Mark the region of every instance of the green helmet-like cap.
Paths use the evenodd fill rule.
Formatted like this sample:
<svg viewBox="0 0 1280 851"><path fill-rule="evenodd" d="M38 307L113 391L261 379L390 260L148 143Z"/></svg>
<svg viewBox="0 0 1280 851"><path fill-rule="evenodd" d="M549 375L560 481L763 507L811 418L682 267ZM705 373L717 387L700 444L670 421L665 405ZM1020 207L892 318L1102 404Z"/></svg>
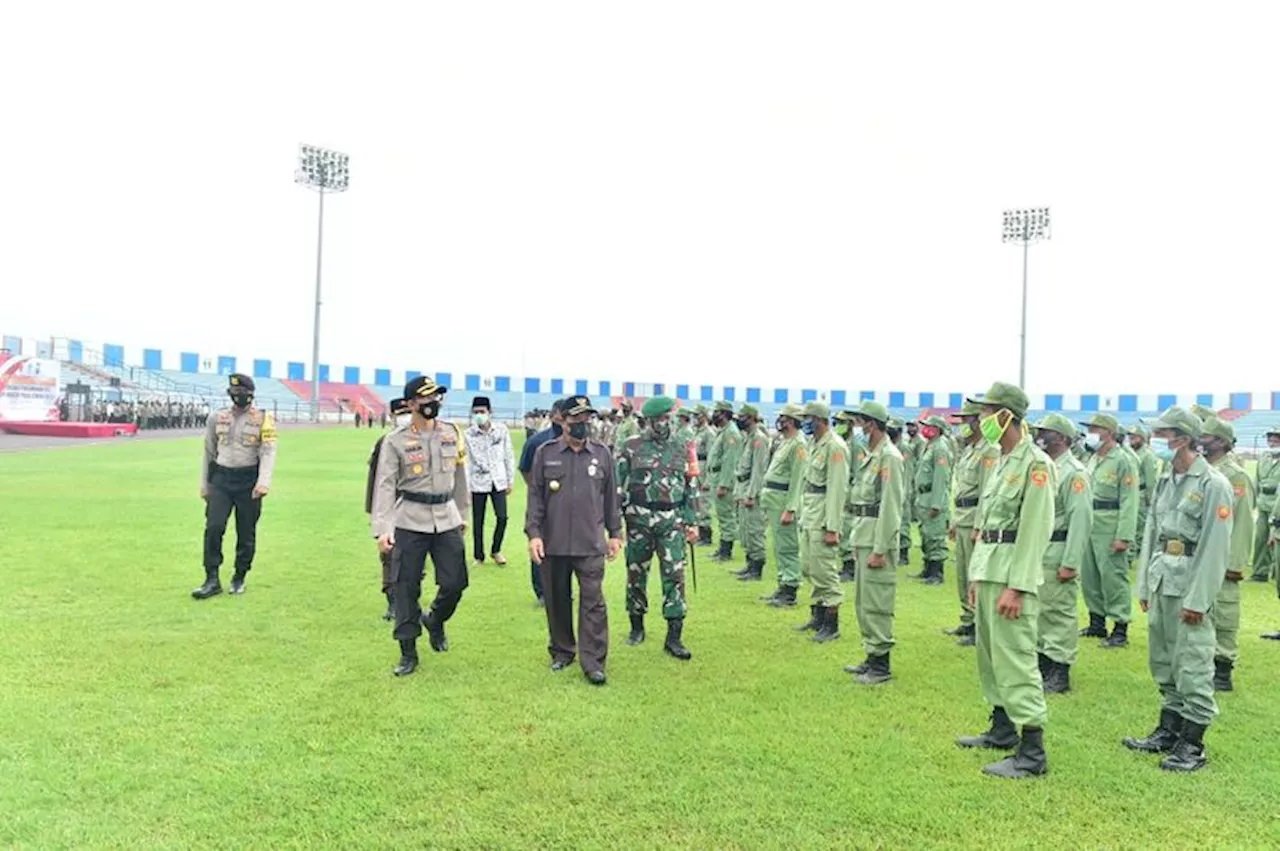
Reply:
<svg viewBox="0 0 1280 851"><path fill-rule="evenodd" d="M1203 421L1202 435L1206 436L1210 435L1225 439L1230 443L1234 444L1236 439L1235 430L1232 424L1215 416L1212 416Z"/></svg>
<svg viewBox="0 0 1280 851"><path fill-rule="evenodd" d="M1178 406L1174 406L1169 408L1156 419L1145 421L1153 431L1161 429L1173 429L1193 437L1199 437L1203 432L1204 424L1196 415Z"/></svg>
<svg viewBox="0 0 1280 851"><path fill-rule="evenodd" d="M1024 418L1029 407L1029 400L1025 392L1015 385L1003 382L994 382L985 395L980 398L972 398L966 400L978 406L988 406L1009 409L1016 417Z"/></svg>
<svg viewBox="0 0 1280 851"><path fill-rule="evenodd" d="M889 413L887 408L881 403L871 400L865 400L859 406L856 412L858 416L874 420L886 426L889 419Z"/></svg>
<svg viewBox="0 0 1280 851"><path fill-rule="evenodd" d="M805 404L803 411L803 416L813 416L823 420L828 420L830 417L830 408L828 404L822 401L814 400Z"/></svg>
<svg viewBox="0 0 1280 851"><path fill-rule="evenodd" d="M1079 433L1075 425L1065 416L1055 413L1050 413L1042 421L1034 425L1034 429L1053 431L1063 435L1069 440L1074 440Z"/></svg>

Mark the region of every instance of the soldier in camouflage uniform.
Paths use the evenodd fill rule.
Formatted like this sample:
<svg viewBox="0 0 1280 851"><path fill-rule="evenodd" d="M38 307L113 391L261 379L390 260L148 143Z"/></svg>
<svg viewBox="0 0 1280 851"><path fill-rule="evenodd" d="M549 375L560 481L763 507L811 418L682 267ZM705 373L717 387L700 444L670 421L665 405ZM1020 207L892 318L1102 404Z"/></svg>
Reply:
<svg viewBox="0 0 1280 851"><path fill-rule="evenodd" d="M716 434L709 422L709 411L704 405L698 404L694 410L696 418L695 437L696 458L702 473L699 478L701 500L697 518L699 533L698 545L709 545L713 543L711 520L711 512L712 496L709 485L709 479L705 472L711 446Z"/></svg>
<svg viewBox="0 0 1280 851"><path fill-rule="evenodd" d="M685 545L697 540L696 518L701 501L692 444L676 439L672 433L671 416L674 400L668 397L655 397L645 402L642 412L649 424L644 433L626 440L617 459L617 479L627 531L626 545L627 579L626 603L632 626L628 644L635 645L645 640L644 617L648 609L647 588L648 568L655 553L658 557L663 595L663 614L669 626L663 650L677 659L686 660L692 656L681 640L686 608L684 575Z"/></svg>
<svg viewBox="0 0 1280 851"><path fill-rule="evenodd" d="M708 475L710 485L714 487L715 507L720 536L720 548L712 558L717 561L728 561L732 559L733 542L738 538L738 517L733 495L737 466L742 449L742 436L733 416L733 405L726 401L716 402L713 420L719 429L710 451Z"/></svg>
<svg viewBox="0 0 1280 851"><path fill-rule="evenodd" d="M734 499L738 507L738 525L747 561L746 566L735 574L739 580L749 581L761 579L766 559L766 521L760 501L770 454L769 438L760 420L759 410L752 405L744 404L739 411L737 423L744 439L734 481Z"/></svg>
<svg viewBox="0 0 1280 851"><path fill-rule="evenodd" d="M633 408L630 401L624 401L621 406L622 419L615 429L613 447L615 455L619 453L625 441L639 433L639 425L633 414Z"/></svg>

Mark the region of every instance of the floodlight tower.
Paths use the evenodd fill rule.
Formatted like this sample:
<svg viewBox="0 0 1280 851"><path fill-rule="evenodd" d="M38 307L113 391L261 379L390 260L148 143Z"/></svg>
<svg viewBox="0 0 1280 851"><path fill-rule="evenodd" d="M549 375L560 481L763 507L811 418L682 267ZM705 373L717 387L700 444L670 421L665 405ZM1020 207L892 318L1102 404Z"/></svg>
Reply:
<svg viewBox="0 0 1280 851"><path fill-rule="evenodd" d="M1049 239L1051 231L1050 222L1050 209L1046 207L1008 210L1003 211L1003 227L1002 242L1007 243L1021 243L1024 249L1020 353L1019 384L1026 392L1026 376L1025 371L1026 355L1027 307L1027 266L1029 246L1032 242Z"/></svg>
<svg viewBox="0 0 1280 851"><path fill-rule="evenodd" d="M319 354L324 197L326 193L338 193L348 190L348 156L342 153L300 143L295 182L318 192L319 202L313 342L311 417L313 422L319 422Z"/></svg>

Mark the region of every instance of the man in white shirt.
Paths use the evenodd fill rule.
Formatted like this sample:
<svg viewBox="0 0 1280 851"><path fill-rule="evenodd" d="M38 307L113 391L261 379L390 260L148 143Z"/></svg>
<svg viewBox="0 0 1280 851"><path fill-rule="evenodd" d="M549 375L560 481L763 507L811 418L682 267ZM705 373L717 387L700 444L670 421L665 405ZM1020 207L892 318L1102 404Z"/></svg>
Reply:
<svg viewBox="0 0 1280 851"><path fill-rule="evenodd" d="M472 424L466 433L468 475L472 497L472 526L475 563L480 564L485 561L484 536L484 525L487 500L492 500L496 517L496 526L490 552L495 563L501 566L507 564L501 549L508 519L507 496L511 493L515 471L515 462L511 438L504 424L492 422L490 400L486 397L475 397L472 404Z"/></svg>

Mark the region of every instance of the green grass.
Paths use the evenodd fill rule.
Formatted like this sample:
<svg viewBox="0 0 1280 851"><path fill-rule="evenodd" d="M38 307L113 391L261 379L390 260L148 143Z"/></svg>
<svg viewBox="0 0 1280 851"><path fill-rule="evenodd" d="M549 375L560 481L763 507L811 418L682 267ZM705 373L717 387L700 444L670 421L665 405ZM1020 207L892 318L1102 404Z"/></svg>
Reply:
<svg viewBox="0 0 1280 851"><path fill-rule="evenodd" d="M544 616L532 604L522 533L523 493L515 494L507 568L481 567L450 626L451 652L425 655L418 674L402 681L389 675L398 653L381 616L377 561L361 506L371 431L284 431L277 478L260 527L258 560L246 595L194 602L187 593L199 583L202 504L197 496L197 441L127 442L0 456L5 515L0 551L0 847L98 847L783 848L816 847L1275 847L1280 841L1280 742L1275 708L1280 692L1280 647L1256 636L1280 625L1275 589L1246 582L1238 691L1221 699L1222 715L1208 735L1211 766L1194 776L1172 776L1119 746L1122 736L1149 731L1159 707L1145 664L1145 625L1135 624L1131 649L1107 653L1084 641L1071 695L1050 701L1049 777L1015 784L984 777L978 768L993 755L959 750L952 738L982 729L988 712L979 691L973 654L940 633L957 617L954 590L901 583L894 682L871 691L853 684L840 666L863 658L851 605L842 610L843 639L820 647L791 630L807 610L778 611L756 601L772 583L738 583L700 551L700 591L693 593L686 637L695 659L682 664L662 654L660 621L641 648L626 647L622 563L611 564L607 584L613 637L605 689L587 686L579 671L548 672Z"/></svg>

